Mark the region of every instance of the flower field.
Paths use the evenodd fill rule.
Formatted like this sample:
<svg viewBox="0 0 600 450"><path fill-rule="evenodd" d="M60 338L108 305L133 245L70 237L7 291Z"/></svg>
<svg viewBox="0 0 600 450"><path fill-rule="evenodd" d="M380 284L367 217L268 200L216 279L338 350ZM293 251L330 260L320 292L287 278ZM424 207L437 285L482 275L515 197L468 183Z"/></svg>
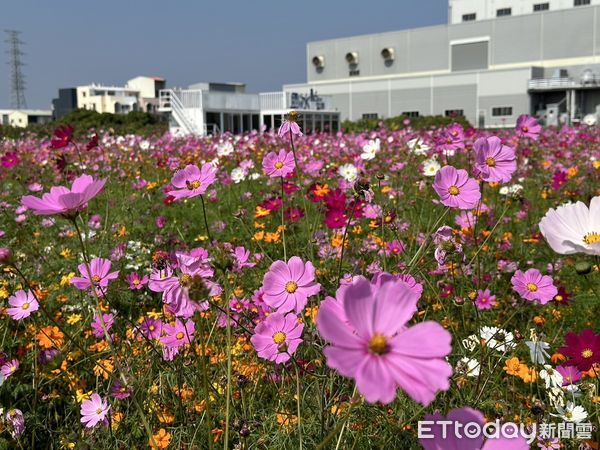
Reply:
<svg viewBox="0 0 600 450"><path fill-rule="evenodd" d="M492 132L452 126L427 129L378 130L371 132L303 135L292 115L279 132L202 138L118 136L101 133L75 138L71 127L59 127L51 140L30 137L0 142L0 238L0 448L55 448L418 449L598 449L600 406L600 130L595 127L542 129L532 117L521 117L516 128ZM438 425L423 437L418 422L446 418L454 423L512 423L538 430L529 441L522 436L444 438Z"/></svg>

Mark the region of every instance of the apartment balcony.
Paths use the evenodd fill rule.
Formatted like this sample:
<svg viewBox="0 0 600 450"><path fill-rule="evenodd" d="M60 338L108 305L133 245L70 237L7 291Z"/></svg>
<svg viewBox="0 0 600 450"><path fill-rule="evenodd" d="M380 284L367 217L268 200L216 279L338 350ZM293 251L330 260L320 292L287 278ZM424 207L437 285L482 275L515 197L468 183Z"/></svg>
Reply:
<svg viewBox="0 0 600 450"><path fill-rule="evenodd" d="M549 91L556 90L560 91L576 89L578 90L583 89L596 89L600 88L600 76L594 75L577 80L572 78L548 78L530 79L528 82L528 91Z"/></svg>

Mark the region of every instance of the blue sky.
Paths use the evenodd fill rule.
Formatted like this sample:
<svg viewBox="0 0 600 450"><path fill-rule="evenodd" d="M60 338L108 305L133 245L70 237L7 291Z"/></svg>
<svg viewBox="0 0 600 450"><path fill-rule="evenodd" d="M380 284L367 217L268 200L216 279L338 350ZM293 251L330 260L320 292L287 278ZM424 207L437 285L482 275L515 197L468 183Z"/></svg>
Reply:
<svg viewBox="0 0 600 450"><path fill-rule="evenodd" d="M122 85L128 79L138 75L154 75L166 77L169 86L183 86L200 81L238 81L247 83L249 92L279 90L282 84L304 82L306 78L306 43L310 41L439 24L447 21L447 0L441 0L293 0L231 0L227 1L181 0L104 0L100 2L81 0L20 0L3 7L0 16L0 30L15 29L22 31L25 51L26 98L29 108L48 108L59 87L66 87L93 82ZM9 105L9 75L4 32L0 44L0 109Z"/></svg>

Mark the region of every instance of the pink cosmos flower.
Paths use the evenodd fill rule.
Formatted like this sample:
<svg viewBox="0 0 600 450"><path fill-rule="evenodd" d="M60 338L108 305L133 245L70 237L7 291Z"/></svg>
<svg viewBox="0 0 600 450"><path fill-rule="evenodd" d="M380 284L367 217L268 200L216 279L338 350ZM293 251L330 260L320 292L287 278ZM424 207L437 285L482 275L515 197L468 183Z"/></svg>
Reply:
<svg viewBox="0 0 600 450"><path fill-rule="evenodd" d="M450 125L440 133L440 135L437 140L437 148L443 150L444 153L448 155L453 155L456 150L464 148L464 131L463 127L459 124L454 123Z"/></svg>
<svg viewBox="0 0 600 450"><path fill-rule="evenodd" d="M470 423L478 424L481 428L485 423L485 418L480 411L467 407L451 410L445 418L439 412L425 415L425 421L427 421L426 430L419 439L424 450L529 450L529 445L524 437L514 437L515 429L506 427L510 438L501 436L489 438L484 442L484 434L480 433L475 437L467 437L466 431L473 432L475 426L464 427ZM459 429L459 433L455 433L455 429ZM462 426L457 426L458 422Z"/></svg>
<svg viewBox="0 0 600 450"><path fill-rule="evenodd" d="M8 361L1 365L0 368L0 375L1 375L6 379L13 375L18 369L20 365L19 361L17 359L13 359L13 360Z"/></svg>
<svg viewBox="0 0 600 450"><path fill-rule="evenodd" d="M386 252L390 255L397 255L401 254L404 250L405 249L405 245L402 241L396 240L394 240L386 244Z"/></svg>
<svg viewBox="0 0 600 450"><path fill-rule="evenodd" d="M148 339L152 340L160 338L162 331L163 323L161 320L148 317L144 317L143 321L139 326L139 331Z"/></svg>
<svg viewBox="0 0 600 450"><path fill-rule="evenodd" d="M268 153L264 158L262 163L264 172L270 177L285 177L294 171L295 165L293 153L283 149L278 152L280 153L272 152Z"/></svg>
<svg viewBox="0 0 600 450"><path fill-rule="evenodd" d="M298 124L297 124L295 120L297 116L296 112L293 111L288 114L288 118L283 122L278 131L278 136L285 137L289 134L301 136L303 135Z"/></svg>
<svg viewBox="0 0 600 450"><path fill-rule="evenodd" d="M39 215L52 215L59 214L67 216L74 214L86 208L88 202L98 194L105 185L106 180L95 180L89 175L82 175L74 180L71 189L61 186L55 186L51 188L49 193L44 194L41 199L37 197L29 195L23 196L21 201L23 205L33 210L34 214Z"/></svg>
<svg viewBox="0 0 600 450"><path fill-rule="evenodd" d="M216 169L211 163L205 163L201 169L194 165L188 165L183 169L176 171L171 182L176 189L169 191L168 194L178 200L185 198L190 198L204 194L209 186L213 184L216 178Z"/></svg>
<svg viewBox="0 0 600 450"><path fill-rule="evenodd" d="M511 280L512 285L514 290L523 298L530 301L536 301L543 305L552 300L558 294L558 289L554 286L552 277L542 275L539 270L532 268L524 272L517 270Z"/></svg>
<svg viewBox="0 0 600 450"><path fill-rule="evenodd" d="M78 267L81 277L73 277L70 281L70 283L80 290L84 290L88 289L93 285L101 292L103 291L100 288L106 289L109 281L118 278L119 271L110 272L111 266L112 264L110 260L102 258L95 258L90 261L89 265L91 273L88 273L88 269L85 263L80 264Z"/></svg>
<svg viewBox="0 0 600 450"><path fill-rule="evenodd" d="M0 160L2 167L7 168L11 168L15 166L19 163L19 159L17 153L15 152L7 152L5 155L0 158Z"/></svg>
<svg viewBox="0 0 600 450"><path fill-rule="evenodd" d="M138 290L143 289L143 287L147 284L149 280L148 276L144 275L142 278L137 272L131 272L126 278L127 283L129 284L129 288L132 290Z"/></svg>
<svg viewBox="0 0 600 450"><path fill-rule="evenodd" d="M277 364L283 363L289 360L291 355L295 352L299 345L302 341L301 336L304 326L293 313L283 314L277 312L270 315L256 326L254 334L250 339L257 352L258 356L269 361L273 361Z"/></svg>
<svg viewBox="0 0 600 450"><path fill-rule="evenodd" d="M538 139L542 127L539 124L535 118L530 116L526 114L523 114L518 117L516 124L515 130L515 134L520 137L527 137L536 140Z"/></svg>
<svg viewBox="0 0 600 450"><path fill-rule="evenodd" d="M209 306L205 298L221 294L222 290L218 284L208 279L215 273L208 263L208 252L201 248L196 248L188 253L176 252L176 261L180 274L176 275L175 271L170 267L160 270L155 270L150 277L148 286L151 291L163 293L163 302L169 306L169 312L178 317L190 317L197 311L207 310ZM197 296L201 294L202 298L191 298L190 295Z"/></svg>
<svg viewBox="0 0 600 450"><path fill-rule="evenodd" d="M359 392L371 403L377 402L390 403L395 399L397 387L401 388L414 400L426 406L435 398L437 391L448 389L452 368L444 359L451 351L451 335L437 322L427 321L408 328L407 323L417 311L418 296L405 282L395 279L390 274L382 274L373 283L361 276L355 277L350 285L340 287L336 294L336 302L326 300L322 302L317 318L317 328L322 337L332 344L324 349L328 366L339 371L341 375L355 380Z"/></svg>
<svg viewBox="0 0 600 450"><path fill-rule="evenodd" d="M313 264L308 260L305 264L298 256L294 256L289 259L288 264L280 260L273 262L268 272L264 276L262 288L264 292L263 298L266 304L281 313L285 313L293 310L299 313L304 309L309 297L317 294L320 290L320 284L315 282L315 270Z"/></svg>
<svg viewBox="0 0 600 450"><path fill-rule="evenodd" d="M556 370L562 375L563 379L563 386L565 386L577 383L582 377L582 373L574 366L561 365L556 367Z"/></svg>
<svg viewBox="0 0 600 450"><path fill-rule="evenodd" d="M97 393L93 393L89 399L83 401L80 408L81 416L81 422L88 428L92 428L98 424L98 423L107 424L107 419L106 417L111 409L106 400L103 400Z"/></svg>
<svg viewBox="0 0 600 450"><path fill-rule="evenodd" d="M514 149L501 143L503 142L496 136L489 136L491 137L477 139L474 144L474 149L476 153L475 168L475 175L481 176L481 179L487 182L501 182L506 183L510 180L517 167L516 162L516 154Z"/></svg>
<svg viewBox="0 0 600 450"><path fill-rule="evenodd" d="M492 308L496 303L496 296L492 295L489 289L482 290L477 291L477 296L474 302L476 306L479 310L488 310Z"/></svg>
<svg viewBox="0 0 600 450"><path fill-rule="evenodd" d="M105 337L104 329L103 329L101 320L99 315L96 314L93 319L91 323L92 333L96 338L101 338ZM108 332L112 326L114 322L114 314L102 314L102 321L104 322L104 326Z"/></svg>
<svg viewBox="0 0 600 450"><path fill-rule="evenodd" d="M434 180L433 187L438 194L443 205L450 207L464 209L474 209L482 196L477 181L469 177L466 171L461 169L457 169L451 166L445 166L438 171Z"/></svg>
<svg viewBox="0 0 600 450"><path fill-rule="evenodd" d="M249 261L250 255L250 251L246 249L242 246L236 246L233 252L233 255L235 259L234 264L234 270L237 272L241 272L242 269L247 267L249 268L253 267L257 264Z"/></svg>
<svg viewBox="0 0 600 450"><path fill-rule="evenodd" d="M174 325L168 324L163 324L163 335L160 339L160 342L168 348L179 348L187 344L190 344L194 337L195 325L192 320L186 320L184 324L181 320L177 319Z"/></svg>
<svg viewBox="0 0 600 450"><path fill-rule="evenodd" d="M11 307L6 309L6 311L11 318L15 320L20 320L29 317L31 314L39 309L39 304L33 295L31 291L20 290L15 292L13 296L9 297L8 302Z"/></svg>

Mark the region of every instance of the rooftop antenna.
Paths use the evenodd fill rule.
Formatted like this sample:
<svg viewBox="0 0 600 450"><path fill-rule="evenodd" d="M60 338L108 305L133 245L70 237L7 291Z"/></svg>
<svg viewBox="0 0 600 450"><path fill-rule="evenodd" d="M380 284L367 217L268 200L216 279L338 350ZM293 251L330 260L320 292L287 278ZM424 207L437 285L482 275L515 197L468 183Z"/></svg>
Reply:
<svg viewBox="0 0 600 450"><path fill-rule="evenodd" d="M22 69L24 65L22 58L24 54L19 47L24 44L20 37L21 32L14 30L5 30L7 37L5 40L9 47L5 52L9 55L8 64L10 67L10 81L11 85L10 98L11 107L18 109L22 109L26 108L25 89L25 78Z"/></svg>

